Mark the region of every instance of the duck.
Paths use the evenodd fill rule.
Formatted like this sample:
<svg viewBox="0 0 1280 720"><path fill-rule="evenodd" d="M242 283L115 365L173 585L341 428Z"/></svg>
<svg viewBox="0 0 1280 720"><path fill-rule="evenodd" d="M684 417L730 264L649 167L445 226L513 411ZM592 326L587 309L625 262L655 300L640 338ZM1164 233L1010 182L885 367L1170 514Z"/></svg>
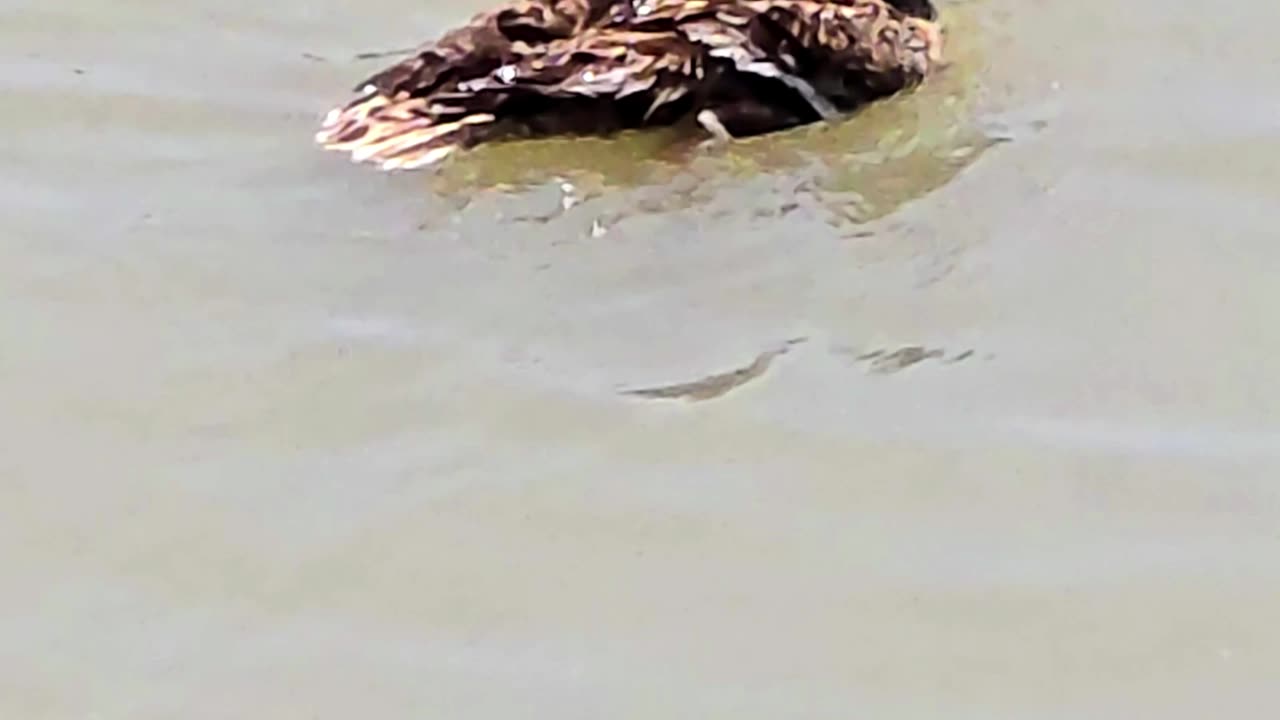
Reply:
<svg viewBox="0 0 1280 720"><path fill-rule="evenodd" d="M725 143L812 123L832 121L877 100L913 88L943 64L943 33L932 0L514 0L482 13L359 83L351 100L327 112L314 139L325 149L347 153L353 162L370 163L389 171L435 166L461 150L504 139L583 134L605 135L624 130L685 124L706 134L708 142Z"/></svg>

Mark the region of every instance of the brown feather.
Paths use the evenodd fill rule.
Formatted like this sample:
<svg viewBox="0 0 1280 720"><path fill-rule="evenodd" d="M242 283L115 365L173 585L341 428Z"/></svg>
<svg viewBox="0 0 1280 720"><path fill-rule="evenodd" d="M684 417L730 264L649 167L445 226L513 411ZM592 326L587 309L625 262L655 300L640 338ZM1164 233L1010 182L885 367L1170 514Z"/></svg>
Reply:
<svg viewBox="0 0 1280 720"><path fill-rule="evenodd" d="M734 135L753 134L830 117L919 82L941 58L941 38L932 21L903 14L886 0L520 0L514 0L423 46L415 55L368 78L356 99L328 113L315 139L327 148L351 153L353 160L376 162L387 169L434 164L460 149L503 136L572 132L607 132L621 128L666 124L710 110ZM919 4L928 0L893 0Z"/></svg>

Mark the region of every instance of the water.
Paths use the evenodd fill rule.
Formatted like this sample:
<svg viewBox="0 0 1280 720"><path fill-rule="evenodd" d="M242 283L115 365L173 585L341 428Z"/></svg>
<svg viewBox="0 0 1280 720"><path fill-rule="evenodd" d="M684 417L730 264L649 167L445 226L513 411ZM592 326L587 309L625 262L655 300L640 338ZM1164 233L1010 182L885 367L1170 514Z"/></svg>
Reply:
<svg viewBox="0 0 1280 720"><path fill-rule="evenodd" d="M409 45L480 8L405 2L18 3L0 11L7 98L0 230L0 478L0 716L28 718L658 717L1013 718L1269 716L1280 658L1280 375L1280 285L1280 122L1274 4L1040 3L988 0L947 4L958 63L928 87L846 124L753 141L726 154L700 154L663 135L495 148L464 159L438 177L376 174L315 150L308 141L318 116L377 63L351 60L356 53Z"/></svg>

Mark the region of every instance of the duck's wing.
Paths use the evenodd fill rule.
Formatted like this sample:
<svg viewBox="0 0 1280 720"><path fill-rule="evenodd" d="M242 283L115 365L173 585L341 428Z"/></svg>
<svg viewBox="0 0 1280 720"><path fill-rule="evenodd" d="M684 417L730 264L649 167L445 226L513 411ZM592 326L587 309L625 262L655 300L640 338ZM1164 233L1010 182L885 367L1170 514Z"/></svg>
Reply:
<svg viewBox="0 0 1280 720"><path fill-rule="evenodd" d="M535 134L608 130L643 124L652 116L689 95L703 78L703 48L672 32L635 32L615 26L589 29L572 36L527 47L492 69L473 67L439 83L426 95L369 88L359 100L331 112L317 138L326 148L350 152L353 160L378 162L385 169L412 168L436 163L455 151L505 134L527 132Z"/></svg>
<svg viewBox="0 0 1280 720"><path fill-rule="evenodd" d="M590 31L578 37L548 44L544 52L521 57L487 75L461 84L459 90L466 92L514 95L534 95L545 98L622 100L638 94L657 92L675 86L686 88L703 76L702 49L681 35L669 32L645 32L610 28Z"/></svg>
<svg viewBox="0 0 1280 720"><path fill-rule="evenodd" d="M574 40L593 27L624 22L632 11L631 0L512 0L504 6L474 16L469 22L418 48L413 55L365 79L357 88L357 97L326 114L315 140L326 148L351 152L354 161L380 161L386 168L413 167L438 162L459 147L474 144L493 134L496 117L485 108L494 109L500 98L493 96L481 97L458 88L467 82L492 76L500 68L546 54L550 46Z"/></svg>
<svg viewBox="0 0 1280 720"><path fill-rule="evenodd" d="M631 0L513 0L504 6L478 14L465 24L418 48L412 56L369 77L357 87L361 93L373 89L391 97L403 94L428 95L452 79L474 77L489 72L517 57L532 52L549 43L574 37L592 27L624 19L631 10Z"/></svg>

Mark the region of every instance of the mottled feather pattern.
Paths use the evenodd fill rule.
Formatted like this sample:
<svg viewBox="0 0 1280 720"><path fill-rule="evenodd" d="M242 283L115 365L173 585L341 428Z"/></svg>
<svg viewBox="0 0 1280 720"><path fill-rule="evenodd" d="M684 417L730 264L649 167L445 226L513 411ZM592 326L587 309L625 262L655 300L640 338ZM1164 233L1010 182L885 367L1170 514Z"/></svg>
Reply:
<svg viewBox="0 0 1280 720"><path fill-rule="evenodd" d="M420 48L413 56L368 78L353 101L328 113L316 138L325 148L348 152L354 161L379 163L384 169L422 167L439 162L457 150L501 137L566 132L596 132L669 123L711 111L719 130L737 135L755 134L826 118L918 83L940 59L940 33L922 10L913 17L898 10L891 2L932 10L925 0L520 0L476 16L467 24Z"/></svg>

